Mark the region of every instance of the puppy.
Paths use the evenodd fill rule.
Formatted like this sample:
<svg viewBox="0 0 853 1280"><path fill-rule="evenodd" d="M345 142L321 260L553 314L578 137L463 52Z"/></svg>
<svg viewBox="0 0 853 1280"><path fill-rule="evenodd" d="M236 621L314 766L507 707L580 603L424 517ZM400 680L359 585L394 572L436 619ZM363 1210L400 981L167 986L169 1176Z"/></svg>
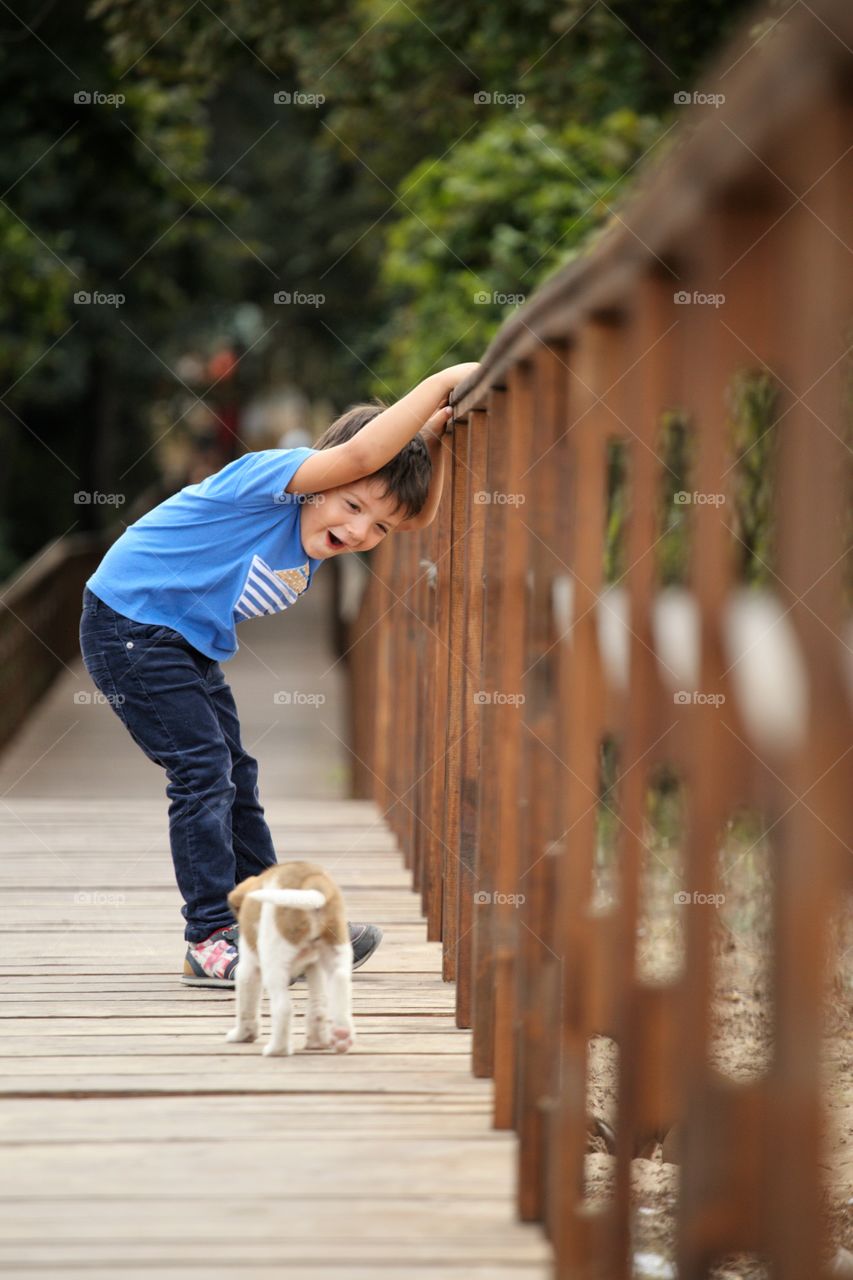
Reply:
<svg viewBox="0 0 853 1280"><path fill-rule="evenodd" d="M351 978L353 954L342 896L336 884L320 867L301 860L277 864L259 875L246 879L229 894L228 901L239 923L239 962L236 972L236 1026L225 1036L228 1043L254 1041L259 1036L262 984L270 996L271 1036L262 1053L269 1056L293 1054L290 981L304 972L308 989L306 1049L332 1048L340 1054L351 1050L356 1037L351 1011Z"/></svg>

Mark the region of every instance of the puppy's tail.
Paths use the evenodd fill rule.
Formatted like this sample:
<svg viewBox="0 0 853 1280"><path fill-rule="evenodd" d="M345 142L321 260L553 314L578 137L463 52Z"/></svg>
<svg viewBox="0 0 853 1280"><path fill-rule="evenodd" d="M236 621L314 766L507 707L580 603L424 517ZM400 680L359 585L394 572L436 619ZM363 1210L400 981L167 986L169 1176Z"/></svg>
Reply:
<svg viewBox="0 0 853 1280"><path fill-rule="evenodd" d="M313 889L265 888L250 891L247 896L256 900L270 903L277 906L309 910L322 908L326 902L326 897L321 891Z"/></svg>

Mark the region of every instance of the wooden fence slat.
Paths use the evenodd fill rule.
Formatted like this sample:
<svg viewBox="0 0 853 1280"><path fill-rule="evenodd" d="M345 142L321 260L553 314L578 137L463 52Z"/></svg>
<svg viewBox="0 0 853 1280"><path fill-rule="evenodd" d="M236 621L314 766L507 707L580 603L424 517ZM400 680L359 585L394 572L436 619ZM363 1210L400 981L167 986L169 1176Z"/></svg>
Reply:
<svg viewBox="0 0 853 1280"><path fill-rule="evenodd" d="M484 589L485 505L477 497L486 490L486 449L488 421L485 410L472 410L469 416L465 481L466 497L465 513L467 536L463 589L464 599L464 663L461 711L460 817L458 843L460 861L456 974L456 1018L458 1027L471 1028L473 1016L473 939L475 912L474 896L478 886L478 841L480 837L477 800L480 763L479 706L474 699L482 686Z"/></svg>
<svg viewBox="0 0 853 1280"><path fill-rule="evenodd" d="M562 782L556 726L557 636L552 606L554 580L565 567L559 554L560 468L563 452L567 343L554 343L542 348L535 363L533 419L536 424L522 511L530 529L529 598L524 659L523 743L529 800L526 822L520 831L518 893L523 900L518 908L522 925L518 954L518 1007L519 1011L517 1109L519 1141L519 1209L522 1220L538 1220L544 1216L545 1136L546 1100L550 1097L554 1031L560 1016L560 958L548 944L554 864L549 848L559 838L557 794Z"/></svg>
<svg viewBox="0 0 853 1280"><path fill-rule="evenodd" d="M487 903L496 889L496 848L499 828L498 797L493 780L497 771L498 739L495 720L496 704L480 700L478 704L479 717L480 761L477 804L479 817L477 842L476 907ZM494 1071L495 1020L495 944L494 913L476 909L473 923L473 1038L472 1065L475 1076L492 1076ZM501 621L505 583L502 573L504 525L496 508L491 503L481 503L485 509L482 658L480 696L496 686L502 644ZM502 388L492 388L487 399L488 426L485 493L504 489L506 484L508 450L506 391Z"/></svg>
<svg viewBox="0 0 853 1280"><path fill-rule="evenodd" d="M442 920L443 960L443 975L446 981L455 981L459 932L460 854L459 848L464 720L463 700L466 682L465 591L466 560L469 554L469 527L467 517L469 486L465 460L468 452L469 423L464 421L455 424L451 438L452 488L450 496L451 518L449 638L448 642L449 692L446 718L444 804L441 827L444 859Z"/></svg>

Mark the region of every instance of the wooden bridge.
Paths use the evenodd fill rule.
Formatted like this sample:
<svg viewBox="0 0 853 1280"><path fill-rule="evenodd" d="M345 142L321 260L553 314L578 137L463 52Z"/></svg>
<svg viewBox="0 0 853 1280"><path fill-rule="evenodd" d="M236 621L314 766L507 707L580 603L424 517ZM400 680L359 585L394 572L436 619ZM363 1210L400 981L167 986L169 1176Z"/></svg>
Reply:
<svg viewBox="0 0 853 1280"><path fill-rule="evenodd" d="M17 1276L92 1275L271 1275L283 1272L315 1279L425 1274L462 1280L470 1275L547 1277L548 1246L538 1229L517 1224L514 1212L514 1141L491 1127L491 1085L470 1075L470 1033L455 1027L453 989L442 981L440 946L426 941L424 924L395 840L374 802L348 799L342 667L328 640L332 576L320 575L299 610L241 630L241 652L229 668L246 742L261 764L261 784L279 858L309 856L322 862L340 881L353 919L377 922L386 933L381 949L353 980L359 1049L348 1057L299 1052L291 1059L264 1059L257 1045L225 1046L224 1035L233 1023L233 993L182 988L183 927L169 853L162 771L144 758L110 708L99 703L81 661L71 661L5 757L0 777L0 874L6 917L0 1070L0 1133L4 1146L0 1196L0 1272ZM326 698L323 704L276 705L274 692L295 687ZM305 988L296 986L297 1042Z"/></svg>
<svg viewBox="0 0 853 1280"><path fill-rule="evenodd" d="M182 947L159 770L143 760L107 708L74 697L91 690L74 655L82 582L104 548L77 537L48 549L4 592L0 632L0 739L11 739L0 777L7 935L0 1131L6 1143L0 1266L24 1274L291 1270L307 1277L556 1275L558 1279L819 1280L850 1270L851 1135L849 971L853 828L848 786L853 694L849 499L853 10L841 0L814 0L743 36L709 75L688 127L589 254L556 275L498 333L475 381L458 389L441 517L424 533L390 539L377 550L327 645L326 569L299 610L246 632L232 678L281 856L315 855L340 877L354 917L380 922L387 941L355 983L358 1053L264 1061L253 1047L224 1047L231 997L177 986ZM280 685L328 695L277 714L272 698Z"/></svg>

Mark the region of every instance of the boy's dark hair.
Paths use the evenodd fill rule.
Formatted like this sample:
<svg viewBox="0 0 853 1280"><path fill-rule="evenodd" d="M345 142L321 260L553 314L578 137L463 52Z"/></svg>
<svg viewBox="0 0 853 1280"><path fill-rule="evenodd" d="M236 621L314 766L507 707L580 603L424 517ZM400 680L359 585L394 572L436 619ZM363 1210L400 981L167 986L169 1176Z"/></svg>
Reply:
<svg viewBox="0 0 853 1280"><path fill-rule="evenodd" d="M403 506L406 519L416 516L421 512L427 500L432 471L432 465L427 444L419 433L411 440L387 463L366 479L379 479L384 483L383 498L393 494L397 500L397 507ZM352 405L324 431L312 447L317 450L335 446L348 440L389 406L380 401Z"/></svg>

